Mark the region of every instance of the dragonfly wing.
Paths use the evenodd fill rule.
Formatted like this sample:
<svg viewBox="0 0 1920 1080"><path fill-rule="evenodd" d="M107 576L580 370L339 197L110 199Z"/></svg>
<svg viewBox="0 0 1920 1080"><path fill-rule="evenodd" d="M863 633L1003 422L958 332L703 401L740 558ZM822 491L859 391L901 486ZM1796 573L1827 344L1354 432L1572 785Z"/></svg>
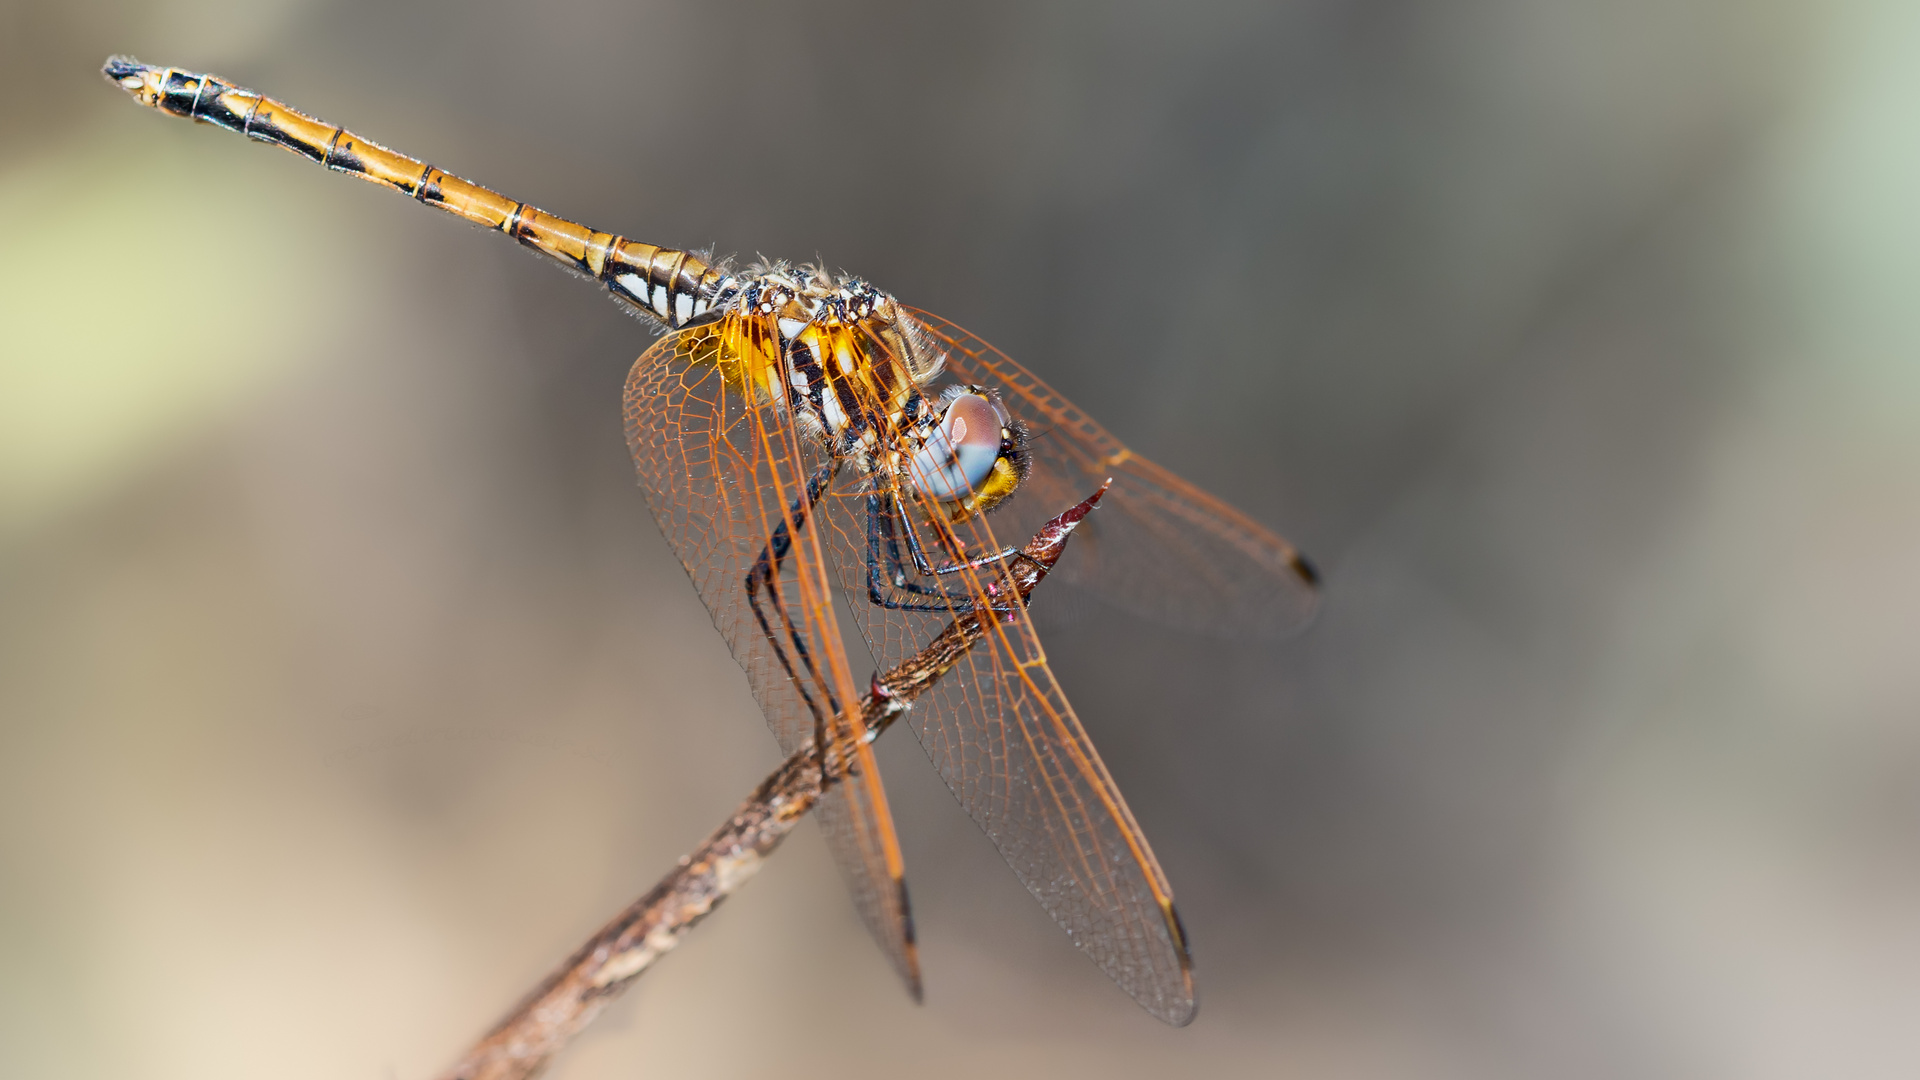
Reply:
<svg viewBox="0 0 1920 1080"><path fill-rule="evenodd" d="M1150 1012L1176 1025L1192 1019L1195 1001L1186 941L1173 907L1171 891L1150 847L1047 664L1046 656L1011 580L992 565L934 578L907 573L909 586L952 591L964 598L946 601L881 585L881 595L896 608L872 602L869 546L850 539L866 535L862 520L871 504L865 495L840 495L828 503L843 583L879 667L888 668L912 655L969 605L996 605L1004 610L981 643L918 700L906 717L943 780L1028 889L1086 954ZM957 539L971 552L997 550L983 519L956 526Z"/></svg>
<svg viewBox="0 0 1920 1080"><path fill-rule="evenodd" d="M1062 564L1060 576L1122 607L1181 628L1225 636L1288 632L1306 624L1316 607L1318 574L1291 544L1217 498L1133 452L1056 391L993 346L940 317L915 310L914 314L946 348L945 369L954 381L997 388L1010 411L1029 423L1032 470L1016 494L994 513L998 532L1016 538L1109 477L1114 481L1101 506L1075 536L1073 557Z"/></svg>
<svg viewBox="0 0 1920 1080"><path fill-rule="evenodd" d="M1196 1002L1187 942L1173 905L1172 890L1145 837L1050 670L1024 609L996 624L988 642L972 650L962 667L934 687L908 718L942 778L995 845L1020 880L1088 956L1147 1010L1177 1027L1193 1019Z"/></svg>
<svg viewBox="0 0 1920 1080"><path fill-rule="evenodd" d="M1190 1021L1196 1008L1188 951L1167 881L1141 830L1054 677L1015 584L999 562L934 575L922 573L903 551L910 526L932 559L1003 550L1005 539L1023 543L1027 533L999 538L981 515L951 523L942 507L907 485L880 475L838 485L821 506L840 581L881 670L913 655L960 613L991 607L1001 612L981 642L917 701L906 717L949 789L997 847L1021 881L1083 951L1150 1012L1176 1025ZM1090 494L1096 481L1054 507L1055 514Z"/></svg>
<svg viewBox="0 0 1920 1080"><path fill-rule="evenodd" d="M721 364L716 330L707 326L665 336L637 360L628 379L624 408L627 435L647 501L747 679L783 751L791 754L812 739L818 724L838 739L858 741L860 693L849 670L824 557L822 515L806 511L808 486L831 476L831 461L766 400L764 372L739 358ZM871 747L858 744L852 776L828 789L815 811L864 921L917 999L920 983L899 847ZM770 570L769 551L781 548L777 572Z"/></svg>

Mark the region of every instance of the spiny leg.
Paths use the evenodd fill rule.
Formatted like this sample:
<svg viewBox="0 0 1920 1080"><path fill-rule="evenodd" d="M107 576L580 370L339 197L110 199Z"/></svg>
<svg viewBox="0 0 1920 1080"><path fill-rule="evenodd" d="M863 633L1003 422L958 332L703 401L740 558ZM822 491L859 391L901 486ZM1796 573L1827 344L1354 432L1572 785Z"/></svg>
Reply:
<svg viewBox="0 0 1920 1080"><path fill-rule="evenodd" d="M907 542L917 569L924 575L943 575L1002 563L1019 553L1017 548L1005 548L998 552L981 556L962 562L950 561L936 568L927 557L910 514L909 515L896 493L893 498L898 517L904 522Z"/></svg>
<svg viewBox="0 0 1920 1080"><path fill-rule="evenodd" d="M868 496L868 545L866 554L869 600L878 606L892 610L918 611L965 614L975 611L977 605L972 591L954 592L941 587L922 586L909 579L901 552L897 524L905 511L897 497L875 491ZM1004 552L963 563L952 563L940 568L930 568L922 557L913 560L924 577L1004 563L1006 559L1018 554L1017 548ZM889 589L912 596L928 598L930 602L920 603L897 599L887 594ZM906 524L910 547L918 551L912 524L909 520ZM996 607L996 612L1007 613L1013 609Z"/></svg>
<svg viewBox="0 0 1920 1080"><path fill-rule="evenodd" d="M814 717L814 749L825 776L826 732L829 716L838 716L840 708L827 681L823 679L799 628L794 625L779 594L780 565L792 548L792 529L801 528L838 467L838 462L828 461L809 478L803 494L796 498L761 550L743 583L757 623L783 668ZM802 679L767 614L762 598L762 590L778 613L785 634L807 678ZM824 712L808 687L809 680L825 695L827 708Z"/></svg>

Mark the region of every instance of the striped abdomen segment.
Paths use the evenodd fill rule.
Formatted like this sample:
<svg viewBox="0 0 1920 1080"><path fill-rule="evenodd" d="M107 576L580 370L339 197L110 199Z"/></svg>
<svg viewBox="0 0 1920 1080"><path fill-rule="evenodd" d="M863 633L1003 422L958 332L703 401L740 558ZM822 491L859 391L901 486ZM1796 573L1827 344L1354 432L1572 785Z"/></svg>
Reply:
<svg viewBox="0 0 1920 1080"><path fill-rule="evenodd" d="M716 303L726 281L724 273L689 252L629 241L541 211L304 114L284 104L211 75L145 65L124 56L109 59L102 73L144 104L172 115L209 123L288 150L335 171L356 175L510 236L525 245L605 284L612 293L676 329L703 315Z"/></svg>

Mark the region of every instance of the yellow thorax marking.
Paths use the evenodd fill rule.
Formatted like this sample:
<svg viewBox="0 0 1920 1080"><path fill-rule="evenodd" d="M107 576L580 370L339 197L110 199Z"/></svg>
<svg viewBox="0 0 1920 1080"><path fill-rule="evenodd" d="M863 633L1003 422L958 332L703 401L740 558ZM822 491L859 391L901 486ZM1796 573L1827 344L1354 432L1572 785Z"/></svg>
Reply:
<svg viewBox="0 0 1920 1080"><path fill-rule="evenodd" d="M777 400L774 388L781 384L778 336L769 321L751 314L731 314L712 324L683 331L675 350L679 357L692 365L713 365L717 367L727 388L757 407L766 406Z"/></svg>
<svg viewBox="0 0 1920 1080"><path fill-rule="evenodd" d="M777 321L772 315L752 312L728 315L712 325L685 330L677 350L683 361L697 365L712 364L718 367L727 387L759 408L785 401L785 367ZM882 416L898 409L912 385L910 375L856 323L836 322L806 324L796 339L811 352L829 385L821 389L831 394L835 382L851 382L854 400ZM884 374L879 368L888 363L898 369Z"/></svg>

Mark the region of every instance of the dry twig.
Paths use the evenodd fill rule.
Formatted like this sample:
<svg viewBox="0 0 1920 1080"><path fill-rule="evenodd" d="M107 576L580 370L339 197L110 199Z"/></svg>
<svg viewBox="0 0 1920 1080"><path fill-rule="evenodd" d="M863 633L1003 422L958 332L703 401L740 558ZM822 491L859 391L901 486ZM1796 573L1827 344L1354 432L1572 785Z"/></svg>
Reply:
<svg viewBox="0 0 1920 1080"><path fill-rule="evenodd" d="M821 755L810 742L797 750L760 785L727 822L640 899L605 926L550 975L443 1076L443 1080L522 1080L538 1074L557 1052L655 960L675 946L687 931L751 876L831 784L846 776L852 756L847 747L831 746ZM870 693L862 702L859 727L871 741L911 706L911 702L955 666L985 633L991 613L961 615L908 661L875 676ZM1046 524L1010 563L1008 574L1024 602L1057 561L1072 531L1105 493L1106 486Z"/></svg>

